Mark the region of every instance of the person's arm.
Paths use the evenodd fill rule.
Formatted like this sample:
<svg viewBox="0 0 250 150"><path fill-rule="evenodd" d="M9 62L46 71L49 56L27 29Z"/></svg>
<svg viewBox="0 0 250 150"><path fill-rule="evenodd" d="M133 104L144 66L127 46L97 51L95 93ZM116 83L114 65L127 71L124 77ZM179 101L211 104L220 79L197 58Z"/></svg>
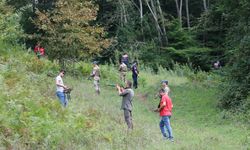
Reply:
<svg viewBox="0 0 250 150"><path fill-rule="evenodd" d="M123 89L123 88L118 85L116 85L117 91L118 89L118 94L121 96L123 96L129 93L128 92L128 91Z"/></svg>
<svg viewBox="0 0 250 150"><path fill-rule="evenodd" d="M165 100L162 104L163 105L159 105L161 106L156 110L159 112L166 106L166 102Z"/></svg>

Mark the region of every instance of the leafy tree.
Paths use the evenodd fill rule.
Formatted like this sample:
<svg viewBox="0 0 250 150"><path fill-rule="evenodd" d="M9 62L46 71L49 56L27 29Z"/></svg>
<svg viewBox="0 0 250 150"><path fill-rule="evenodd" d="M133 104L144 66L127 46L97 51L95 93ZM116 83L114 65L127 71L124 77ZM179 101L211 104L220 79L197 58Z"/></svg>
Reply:
<svg viewBox="0 0 250 150"><path fill-rule="evenodd" d="M20 20L20 15L16 13L14 13L14 10L3 1L0 1L0 40L6 42L13 44L17 44L23 36L23 32L20 25L18 21Z"/></svg>
<svg viewBox="0 0 250 150"><path fill-rule="evenodd" d="M40 39L42 43L46 47L49 58L54 59L58 59L61 63L65 59L83 59L94 55L99 53L110 45L110 40L105 39L105 35L104 28L94 25L94 22L96 18L98 7L89 0L58 0L55 5L54 9L50 11L37 11L38 16L35 20L35 23L39 29L43 32Z"/></svg>
<svg viewBox="0 0 250 150"><path fill-rule="evenodd" d="M220 12L223 17L224 22L228 25L223 29L226 29L226 36L224 44L227 49L226 54L229 61L226 68L225 67L226 75L224 85L222 86L222 90L220 102L220 107L227 109L237 109L243 111L247 111L250 106L249 98L250 84L250 67L249 69L250 63L250 35L249 20L250 12L249 10L250 6L250 2L245 0L233 1L235 0L226 0L218 2L215 11Z"/></svg>

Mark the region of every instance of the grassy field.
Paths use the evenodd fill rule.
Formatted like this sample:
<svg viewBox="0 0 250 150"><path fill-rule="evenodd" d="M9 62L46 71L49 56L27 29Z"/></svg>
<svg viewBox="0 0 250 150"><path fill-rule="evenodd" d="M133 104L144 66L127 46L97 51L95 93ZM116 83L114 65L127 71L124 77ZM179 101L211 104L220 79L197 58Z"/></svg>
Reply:
<svg viewBox="0 0 250 150"><path fill-rule="evenodd" d="M66 149L121 150L158 150L162 149L191 150L236 150L234 149L246 150L250 150L250 132L249 125L242 122L236 118L230 117L217 108L217 92L213 85L213 80L209 80L209 83L191 81L177 72L162 70L160 74L156 75L151 73L148 69L141 71L139 82L139 89L135 89L134 108L133 112L134 130L129 134L126 133L126 126L123 117L123 112L120 108L121 102L121 97L119 97L115 88L105 85L115 81L110 80L101 82L101 95L97 96L94 91L92 81L84 80L83 77L74 78L67 74L64 80L65 84L74 88L71 95L72 98L67 108L62 108L55 94L55 76L51 77L47 76L48 72L54 72L59 69L57 65L46 60L36 60L33 55L15 50L12 53L1 50L2 54L0 57L0 89L2 92L0 94L0 149ZM158 100L153 98L156 92L157 92L162 79L168 79L171 90L171 97L174 105L173 114L171 121L175 142L171 143L162 139L159 127L160 118L158 114L151 111L158 105ZM114 76L118 76L115 68L106 66L101 66L104 70L105 74L110 74Z"/></svg>

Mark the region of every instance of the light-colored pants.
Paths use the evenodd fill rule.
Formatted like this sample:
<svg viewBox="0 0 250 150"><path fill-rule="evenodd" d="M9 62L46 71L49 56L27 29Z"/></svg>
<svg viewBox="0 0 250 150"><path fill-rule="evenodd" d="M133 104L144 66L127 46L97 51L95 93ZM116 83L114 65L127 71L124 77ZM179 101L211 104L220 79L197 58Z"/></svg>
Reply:
<svg viewBox="0 0 250 150"><path fill-rule="evenodd" d="M120 78L122 82L125 82L126 80L126 72L120 72Z"/></svg>
<svg viewBox="0 0 250 150"><path fill-rule="evenodd" d="M97 93L100 93L100 86L99 81L101 80L94 80L94 86Z"/></svg>

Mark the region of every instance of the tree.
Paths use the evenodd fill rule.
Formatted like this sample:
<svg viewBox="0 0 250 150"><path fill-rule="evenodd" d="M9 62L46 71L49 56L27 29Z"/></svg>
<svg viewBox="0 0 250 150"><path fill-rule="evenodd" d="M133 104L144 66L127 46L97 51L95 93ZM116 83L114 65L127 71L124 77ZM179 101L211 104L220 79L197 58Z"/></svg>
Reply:
<svg viewBox="0 0 250 150"><path fill-rule="evenodd" d="M49 58L53 59L57 59L63 64L63 59L82 59L87 57L92 56L101 52L103 48L107 48L111 42L105 38L104 28L94 25L95 20L97 15L98 7L90 1L72 0L58 0L55 5L54 9L50 11L37 11L38 18L34 20L37 26L43 33L40 40L46 47Z"/></svg>

